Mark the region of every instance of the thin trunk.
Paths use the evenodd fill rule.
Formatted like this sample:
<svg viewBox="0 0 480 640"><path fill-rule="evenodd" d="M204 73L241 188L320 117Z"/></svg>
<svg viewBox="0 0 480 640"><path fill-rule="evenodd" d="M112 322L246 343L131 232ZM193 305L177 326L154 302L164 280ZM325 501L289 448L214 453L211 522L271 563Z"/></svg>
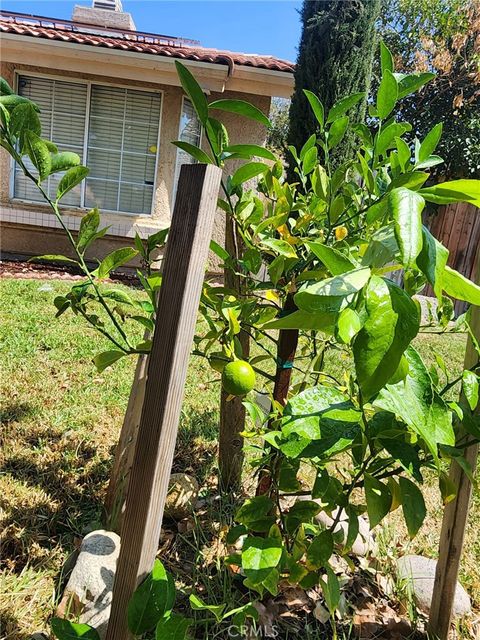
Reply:
<svg viewBox="0 0 480 640"><path fill-rule="evenodd" d="M245 409L242 403L242 398L238 397L227 400L228 395L222 388L221 393L219 443L219 462L220 484L223 490L230 490L237 489L241 484L241 477L244 458L243 449L243 439L240 434L245 430ZM225 247L229 254L235 258L241 258L242 252L242 245L241 241L236 233L234 220L227 214L225 230ZM242 286L241 279L229 269L225 269L224 274L225 286L241 294ZM244 360L249 358L250 343L248 334L241 331L238 337L242 347Z"/></svg>
<svg viewBox="0 0 480 640"><path fill-rule="evenodd" d="M290 386L292 373L292 369L298 344L299 332L297 329L280 329L277 347L277 366L276 370L273 397L275 401L282 405L286 404L288 393ZM272 484L272 477L265 469L260 477L256 493L258 495L264 495L270 492ZM293 298L293 294L289 294L286 299L283 311L283 316L291 313L297 309Z"/></svg>

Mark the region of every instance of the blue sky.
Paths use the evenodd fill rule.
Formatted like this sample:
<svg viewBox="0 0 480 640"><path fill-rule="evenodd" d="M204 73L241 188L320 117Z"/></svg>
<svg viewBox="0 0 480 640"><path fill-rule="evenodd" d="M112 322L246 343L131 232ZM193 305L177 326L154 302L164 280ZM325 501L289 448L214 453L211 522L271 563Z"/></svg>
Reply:
<svg viewBox="0 0 480 640"><path fill-rule="evenodd" d="M123 0L123 8L132 14L139 30L189 38L199 40L204 46L253 53L269 54L295 61L300 34L300 22L297 10L301 5L301 0L171 0L167 1L149 0ZM70 18L74 4L90 5L90 0L1 0L2 9L51 17Z"/></svg>

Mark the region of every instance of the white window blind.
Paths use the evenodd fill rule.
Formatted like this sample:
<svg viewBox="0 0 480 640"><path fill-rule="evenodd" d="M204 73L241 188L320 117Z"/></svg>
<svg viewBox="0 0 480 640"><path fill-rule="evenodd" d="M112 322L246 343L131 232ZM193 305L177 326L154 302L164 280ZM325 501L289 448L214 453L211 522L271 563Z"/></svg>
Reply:
<svg viewBox="0 0 480 640"><path fill-rule="evenodd" d="M121 212L151 213L161 105L161 94L107 86L91 85L89 93L87 85L40 78L20 77L19 92L37 103L41 109L42 131L58 145L60 150L76 151L91 170L85 184L74 189L63 202L68 205L87 207L97 206L101 209ZM36 190L19 170L15 171L15 197L30 200L40 200ZM49 192L53 196L61 174L55 174L49 181ZM84 139L88 144L84 150Z"/></svg>
<svg viewBox="0 0 480 640"><path fill-rule="evenodd" d="M201 147L201 124L190 101L186 98L183 98L182 111L179 130L179 140L189 143L198 147ZM181 165L186 164L193 164L198 162L186 152L178 148L177 149L175 176L175 192L177 186Z"/></svg>
<svg viewBox="0 0 480 640"><path fill-rule="evenodd" d="M40 78L32 78L21 76L19 80L19 93L35 102L40 108L40 119L42 127L42 134L58 146L59 151L72 151L78 154L83 162L84 156L84 139L87 99L87 85ZM41 200L38 190L30 180L26 178L20 168L15 167L15 180L14 191L15 197L35 201ZM62 203L73 206L81 206L81 185L78 185L65 196ZM48 178L47 183L49 197L55 197L57 186L63 173L56 173ZM26 156L27 167L35 172L34 167Z"/></svg>

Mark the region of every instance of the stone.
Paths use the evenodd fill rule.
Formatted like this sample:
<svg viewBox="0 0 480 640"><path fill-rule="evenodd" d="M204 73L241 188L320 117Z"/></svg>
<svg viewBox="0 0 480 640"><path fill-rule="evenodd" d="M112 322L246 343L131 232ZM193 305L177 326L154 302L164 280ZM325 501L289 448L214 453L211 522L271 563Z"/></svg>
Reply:
<svg viewBox="0 0 480 640"><path fill-rule="evenodd" d="M164 515L168 518L176 520L182 520L191 515L199 493L199 487L196 479L186 474L180 473L171 474L169 485L164 511Z"/></svg>
<svg viewBox="0 0 480 640"><path fill-rule="evenodd" d="M359 516L359 533L352 547L351 552L358 556L377 555L378 548L367 519ZM339 509L332 510L332 517L322 510L316 517L317 522L327 529L333 524ZM348 533L348 518L344 511L343 511L339 522L335 528L335 532L342 531L345 541Z"/></svg>
<svg viewBox="0 0 480 640"><path fill-rule="evenodd" d="M428 614L432 599L437 561L420 555L407 555L397 559L397 576L400 581L404 581L411 590L419 609ZM453 607L453 617L463 617L471 612L471 603L469 595L459 582L457 583Z"/></svg>
<svg viewBox="0 0 480 640"><path fill-rule="evenodd" d="M88 624L97 630L101 638L105 636L109 619L115 571L120 549L120 537L113 532L102 530L96 530L86 535L81 544L77 561L72 571L60 604L57 610L58 617L66 617L72 614L79 617L79 622Z"/></svg>

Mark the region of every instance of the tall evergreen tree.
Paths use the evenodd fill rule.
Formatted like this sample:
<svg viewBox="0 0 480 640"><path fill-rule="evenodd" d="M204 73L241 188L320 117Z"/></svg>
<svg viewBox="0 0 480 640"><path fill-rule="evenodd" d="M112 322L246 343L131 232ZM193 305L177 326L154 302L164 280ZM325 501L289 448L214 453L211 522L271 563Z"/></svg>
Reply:
<svg viewBox="0 0 480 640"><path fill-rule="evenodd" d="M380 7L380 0L304 0L301 12L303 27L295 76L295 88L290 108L290 122L288 142L297 148L301 147L316 128L317 124L303 91L307 89L316 93L324 104L326 113L337 100L351 94L369 90L372 63L376 40L375 35L375 23L379 15ZM349 135L337 148L334 162L350 157L353 151L354 137ZM356 121L361 121L365 114L366 102L362 101L347 114Z"/></svg>

